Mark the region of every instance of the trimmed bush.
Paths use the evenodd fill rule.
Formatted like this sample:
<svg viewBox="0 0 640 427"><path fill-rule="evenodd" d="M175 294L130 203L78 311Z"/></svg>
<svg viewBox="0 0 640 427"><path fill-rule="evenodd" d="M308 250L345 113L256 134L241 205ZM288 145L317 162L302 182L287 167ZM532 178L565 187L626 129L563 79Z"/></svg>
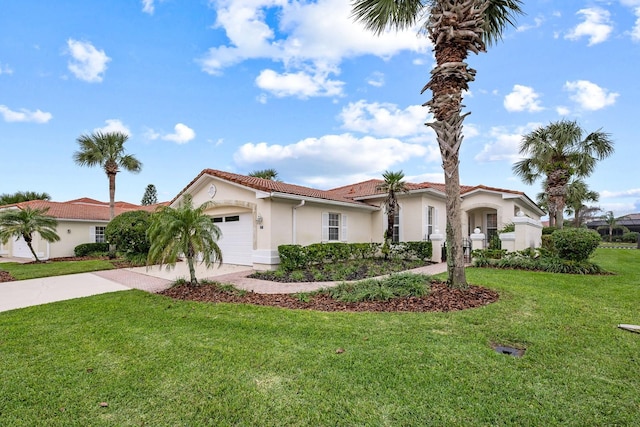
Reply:
<svg viewBox="0 0 640 427"><path fill-rule="evenodd" d="M149 253L150 243L146 237L146 232L150 225L151 215L148 211L131 211L120 214L110 221L105 230L105 237L108 242L116 245L117 250L121 252L128 258L138 255L145 255Z"/></svg>
<svg viewBox="0 0 640 427"><path fill-rule="evenodd" d="M278 250L280 261L280 268L286 271L290 271L303 268L307 265L307 251L300 245L279 245Z"/></svg>
<svg viewBox="0 0 640 427"><path fill-rule="evenodd" d="M629 243L635 243L638 241L638 237L640 233L636 232L628 232L622 235L622 242Z"/></svg>
<svg viewBox="0 0 640 427"><path fill-rule="evenodd" d="M583 228L566 228L568 229L557 230L551 235L554 248L557 254L561 259L580 262L587 260L599 245L601 240L600 235L596 231Z"/></svg>
<svg viewBox="0 0 640 427"><path fill-rule="evenodd" d="M552 235L555 231L559 230L555 227L545 226L547 227L543 227L542 231L542 235Z"/></svg>
<svg viewBox="0 0 640 427"><path fill-rule="evenodd" d="M85 243L79 245L74 248L74 252L75 256L80 257L87 256L92 254L101 253L108 253L109 249L109 243Z"/></svg>

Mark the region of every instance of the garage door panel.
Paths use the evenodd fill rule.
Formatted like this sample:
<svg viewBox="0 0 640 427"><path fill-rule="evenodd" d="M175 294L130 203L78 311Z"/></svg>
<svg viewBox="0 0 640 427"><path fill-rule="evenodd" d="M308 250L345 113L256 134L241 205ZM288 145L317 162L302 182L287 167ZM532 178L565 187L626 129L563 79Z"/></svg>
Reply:
<svg viewBox="0 0 640 427"><path fill-rule="evenodd" d="M217 219L215 223L222 232L222 238L217 242L223 254L223 262L229 264L248 265L252 265L253 241L252 215L250 213L235 215L226 215L222 217L213 217ZM218 222L218 218L222 218L222 222Z"/></svg>

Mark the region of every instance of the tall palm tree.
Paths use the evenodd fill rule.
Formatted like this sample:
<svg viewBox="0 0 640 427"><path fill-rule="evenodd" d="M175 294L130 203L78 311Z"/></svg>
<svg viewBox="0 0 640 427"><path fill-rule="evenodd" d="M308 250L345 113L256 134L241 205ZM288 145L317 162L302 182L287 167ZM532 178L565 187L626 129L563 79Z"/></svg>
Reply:
<svg viewBox="0 0 640 427"><path fill-rule="evenodd" d="M573 179L567 186L567 195L565 211L568 215L574 215L574 220L573 222L575 227L581 227L584 216L583 213L591 208L586 207L587 202L599 202L599 193L589 189L588 185L582 179Z"/></svg>
<svg viewBox="0 0 640 427"><path fill-rule="evenodd" d="M248 174L248 176L261 178L264 179L275 181L279 181L278 177L278 173L275 169L269 168L268 169L258 170L252 172Z"/></svg>
<svg viewBox="0 0 640 427"><path fill-rule="evenodd" d="M222 237L221 231L204 212L212 205L207 202L194 209L191 197L186 194L178 207L161 206L152 216L151 225L147 231L147 235L151 245L148 253L147 264L166 264L170 267L174 267L179 256L184 255L187 261L190 274L190 283L194 285L198 284L195 272L195 264L197 255L202 257L202 261L208 268L217 262L219 266L222 262L222 253L216 241Z"/></svg>
<svg viewBox="0 0 640 427"><path fill-rule="evenodd" d="M385 199L382 204L387 215L387 229L385 233L385 239L388 243L392 241L395 218L399 208L398 204L397 195L408 191L406 184L403 180L404 176L403 171L396 172L386 171L382 174L385 181L377 186L377 190L386 193Z"/></svg>
<svg viewBox="0 0 640 427"><path fill-rule="evenodd" d="M598 161L607 157L613 153L613 144L610 135L600 130L590 133L583 138L584 131L575 121L561 120L539 128L524 136L520 146L520 153L524 158L513 165L513 170L516 175L520 176L525 183L532 184L540 177L546 178L545 191L548 197L548 203L549 211L555 212L555 223L557 228L563 228L563 216L567 198L567 187L572 178L585 178L593 172Z"/></svg>
<svg viewBox="0 0 640 427"><path fill-rule="evenodd" d="M57 223L56 219L45 214L50 208L35 208L26 207L17 209L8 209L0 212L0 240L4 245L12 237L18 238L22 237L26 243L34 257L36 262L40 261L32 245L34 233L38 233L46 242L55 242L61 240L56 231Z"/></svg>
<svg viewBox="0 0 640 427"><path fill-rule="evenodd" d="M130 172L137 173L141 171L142 167L142 163L132 155L125 153L124 145L129 136L121 132L108 132L104 133L99 131L89 135L83 134L77 139L80 149L74 153L73 157L75 162L81 166L99 166L104 169L109 181L109 195L110 219L115 218L115 206L116 174L122 169Z"/></svg>
<svg viewBox="0 0 640 427"><path fill-rule="evenodd" d="M389 27L398 30L412 27L420 20L424 20L421 25L433 43L437 66L431 70L431 78L421 91L432 90L432 99L425 104L434 115L435 122L426 124L435 130L441 154L445 176L447 222L446 235L448 251L448 283L450 287L463 288L468 287L464 267L464 254L462 244L462 228L460 206L459 151L462 140L462 122L469 113L461 114L463 93L469 88L468 83L474 80L476 72L464 62L470 52L477 53L486 51L486 46L497 42L508 25L513 25L515 16L521 13L520 0L354 0L352 9L354 17L364 23L366 28L379 34Z"/></svg>

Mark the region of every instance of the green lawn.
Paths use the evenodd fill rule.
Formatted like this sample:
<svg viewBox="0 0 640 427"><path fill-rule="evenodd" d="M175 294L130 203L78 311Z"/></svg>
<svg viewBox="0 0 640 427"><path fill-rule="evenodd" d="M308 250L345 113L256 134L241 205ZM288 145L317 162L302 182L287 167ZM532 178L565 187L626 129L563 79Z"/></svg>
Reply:
<svg viewBox="0 0 640 427"><path fill-rule="evenodd" d="M13 262L0 263L0 269L9 272L15 279L20 280L79 273L112 269L116 267L108 260L82 260L80 261L61 261L42 263L31 263L25 264Z"/></svg>
<svg viewBox="0 0 640 427"><path fill-rule="evenodd" d="M484 308L452 313L327 313L225 304L215 305L175 301L138 291L120 292L0 313L0 426L124 426L281 425L292 426L529 425L640 425L640 335L617 329L619 323L640 324L640 251L600 249L594 259L615 276L573 276L487 269L468 269L469 281L499 290L502 300ZM491 343L527 347L522 359L493 352Z"/></svg>

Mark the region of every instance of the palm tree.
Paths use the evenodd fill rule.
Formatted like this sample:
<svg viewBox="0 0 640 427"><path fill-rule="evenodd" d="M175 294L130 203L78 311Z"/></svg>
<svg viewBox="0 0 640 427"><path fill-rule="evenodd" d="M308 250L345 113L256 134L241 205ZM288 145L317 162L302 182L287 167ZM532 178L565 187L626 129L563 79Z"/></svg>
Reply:
<svg viewBox="0 0 640 427"><path fill-rule="evenodd" d="M191 197L186 194L178 207L174 208L167 206L162 206L153 214L151 224L148 230L147 235L151 245L147 260L147 265L158 264L166 264L170 267L174 267L180 255L184 255L187 261L190 274L190 282L192 286L198 284L195 272L196 256L201 256L206 268L210 267L217 262L219 266L222 262L222 253L216 242L222 235L219 227L214 224L209 216L204 213L212 205L208 202L194 209Z"/></svg>
<svg viewBox="0 0 640 427"><path fill-rule="evenodd" d="M613 229L618 228L617 219L614 215L613 211L612 211L605 212L607 213L600 218L606 223L606 226L601 228L605 228L608 229L609 241L610 242L612 242Z"/></svg>
<svg viewBox="0 0 640 427"><path fill-rule="evenodd" d="M514 173L522 178L525 183L532 184L541 176L546 177L545 193L547 193L549 212L555 212L555 223L557 228L563 228L563 215L567 198L567 187L572 178L583 178L588 176L594 171L597 161L604 159L613 153L613 143L608 134L599 130L589 134L583 139L584 130L574 121L563 120L558 122L554 122L545 127L541 127L524 136L520 146L520 154L525 158L514 164L513 169Z"/></svg>
<svg viewBox="0 0 640 427"><path fill-rule="evenodd" d="M417 21L427 17L422 24L433 44L437 66L431 70L431 78L422 90L423 94L428 88L433 92L432 99L425 104L434 115L435 122L426 124L435 130L441 154L445 176L447 223L446 234L448 251L448 283L450 287L463 288L468 287L464 267L464 254L462 244L462 227L460 207L459 151L462 140L462 122L469 113L461 114L463 93L469 88L468 83L475 79L475 71L464 62L470 52L477 53L485 51L487 45L492 45L498 41L507 25L513 25L514 16L522 13L519 0L355 0L353 4L353 16L364 23L366 28L380 34L389 27L398 30L412 27Z"/></svg>
<svg viewBox="0 0 640 427"><path fill-rule="evenodd" d="M403 193L408 191L406 184L403 180L404 176L403 171L396 172L386 171L382 174L384 181L375 188L387 194L382 204L387 215L387 229L385 235L385 239L388 243L392 241L395 218L399 208L397 198L398 193Z"/></svg>
<svg viewBox="0 0 640 427"><path fill-rule="evenodd" d="M73 157L75 162L81 166L99 166L103 168L108 177L109 183L109 195L110 219L115 218L115 193L116 185L115 183L116 175L121 168L129 172L138 173L142 167L142 163L132 155L125 154L124 145L129 136L121 132L96 132L89 135L83 134L77 139L80 149L74 153Z"/></svg>
<svg viewBox="0 0 640 427"><path fill-rule="evenodd" d="M36 262L40 261L32 245L33 237L34 233L38 233L46 242L55 242L61 240L56 231L57 221L55 218L45 215L49 208L35 208L25 207L17 209L8 209L0 213L0 240L4 245L12 237L18 238L22 237L26 243L34 257Z"/></svg>
<svg viewBox="0 0 640 427"><path fill-rule="evenodd" d="M599 193L589 189L588 185L581 179L573 179L567 186L567 195L565 211L568 215L574 215L574 220L573 222L575 227L580 227L582 224L584 212L590 209L584 204L587 202L599 202Z"/></svg>
<svg viewBox="0 0 640 427"><path fill-rule="evenodd" d="M248 176L261 178L264 179L275 181L279 181L278 177L278 173L275 169L269 168L267 169L254 171L248 174Z"/></svg>
<svg viewBox="0 0 640 427"><path fill-rule="evenodd" d="M25 202L35 200L52 200L49 194L45 192L40 193L32 191L19 191L12 194L4 194L0 195L0 206Z"/></svg>

